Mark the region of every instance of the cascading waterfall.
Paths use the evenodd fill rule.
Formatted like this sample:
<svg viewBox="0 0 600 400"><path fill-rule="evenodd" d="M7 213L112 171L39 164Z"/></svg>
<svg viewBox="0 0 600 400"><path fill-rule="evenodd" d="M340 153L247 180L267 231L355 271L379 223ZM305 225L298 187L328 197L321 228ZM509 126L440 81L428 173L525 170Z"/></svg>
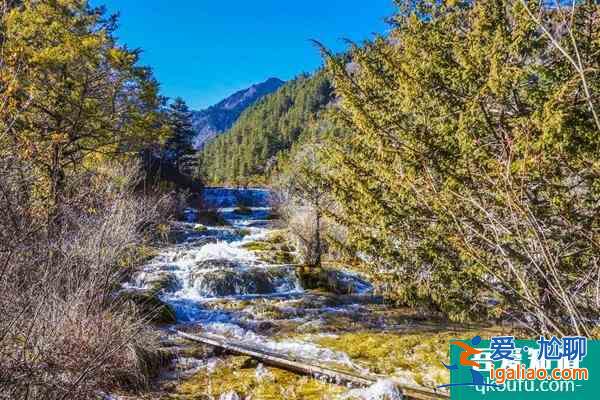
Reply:
<svg viewBox="0 0 600 400"><path fill-rule="evenodd" d="M209 209L218 209L219 214L230 224L225 227L203 226L194 222L198 215L198 210L188 209L185 214L188 222L180 222L176 225L183 233L183 240L178 244L165 250L138 273L129 285L132 288L147 289L159 282L163 283L161 299L174 308L178 321L189 322L223 321L224 317L222 312L203 310L202 302L216 298L266 296L281 296L298 294L303 291L292 266L272 265L258 260L257 255L243 248L245 244L266 238L270 231L268 217L270 213L268 191L257 189L236 190L232 189L205 189L203 195L203 206ZM235 205L243 203L245 208L243 213L236 212Z"/></svg>
<svg viewBox="0 0 600 400"><path fill-rule="evenodd" d="M140 270L125 287L130 290L158 290L160 299L171 306L175 312L178 323L200 325L204 330L217 334L229 336L273 351L345 366L360 372L365 370L352 362L347 354L322 347L310 342L299 340L273 340L259 332L259 324L252 317L256 310L253 302L272 298L286 302L302 301L310 296L303 289L293 266L268 263L260 260L257 254L244 248L247 244L266 239L273 230L269 205L269 192L261 189L235 189L214 188L203 190L203 208L215 211L228 222L227 226L200 225L196 222L202 210L188 209L185 213L185 221L175 223L174 228L180 233L178 243L164 250ZM361 307L357 303L331 307L325 301L322 305L281 306L278 312L291 320L308 325L318 322L323 315L353 314ZM249 301L249 306L241 312L232 311L209 306L212 301ZM339 273L340 279L353 282L359 293L368 293L372 289L369 284L350 273ZM243 209L236 208L243 203Z"/></svg>

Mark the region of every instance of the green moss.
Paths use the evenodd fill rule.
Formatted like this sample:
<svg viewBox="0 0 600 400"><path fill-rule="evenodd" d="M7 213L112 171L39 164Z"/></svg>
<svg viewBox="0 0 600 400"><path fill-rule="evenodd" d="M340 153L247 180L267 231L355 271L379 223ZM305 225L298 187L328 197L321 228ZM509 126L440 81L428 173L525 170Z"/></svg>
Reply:
<svg viewBox="0 0 600 400"><path fill-rule="evenodd" d="M264 253L260 255L259 259L265 262L275 264L292 264L296 262L295 257L293 253L286 252L277 250L272 250Z"/></svg>
<svg viewBox="0 0 600 400"><path fill-rule="evenodd" d="M266 367L269 376L258 379L256 375L256 370L246 357L230 357L210 374L206 371L201 372L177 386L175 395L170 398L185 400L209 398L218 398L221 394L234 391L243 398L249 398L265 400L278 400L284 398L288 400L317 400L333 398L345 392L344 388L334 385L324 383L318 380L302 376L276 368Z"/></svg>
<svg viewBox="0 0 600 400"><path fill-rule="evenodd" d="M246 300L221 299L220 299L212 301L204 303L204 307L211 309L233 311L240 311L254 303L250 302L252 301Z"/></svg>
<svg viewBox="0 0 600 400"><path fill-rule="evenodd" d="M425 333L410 335L379 333L348 333L335 337L324 337L316 339L318 344L336 350L345 352L354 360L368 367L375 374L391 375L401 369L413 377L416 383L430 386L446 382L449 378L447 372L439 361L446 361L449 343L450 339L458 335L454 333L432 334Z"/></svg>
<svg viewBox="0 0 600 400"><path fill-rule="evenodd" d="M259 259L264 262L275 264L292 264L296 262L296 258L289 245L285 241L285 239L281 231L277 231L264 241L257 241L248 243L243 246L246 249L252 251L259 252Z"/></svg>
<svg viewBox="0 0 600 400"><path fill-rule="evenodd" d="M280 319L284 319L287 315L277 304L270 302L261 302L256 304L252 308L252 314L256 317L263 319L276 320Z"/></svg>
<svg viewBox="0 0 600 400"><path fill-rule="evenodd" d="M194 231L197 232L203 232L207 231L208 228L204 225L200 224L198 224L194 227Z"/></svg>
<svg viewBox="0 0 600 400"><path fill-rule="evenodd" d="M267 251L271 249L271 245L267 242L258 241L255 241L244 244L242 247L250 251Z"/></svg>
<svg viewBox="0 0 600 400"><path fill-rule="evenodd" d="M274 244L285 244L287 241L286 235L286 231L282 229L278 230L276 230L271 233L267 239L267 242Z"/></svg>
<svg viewBox="0 0 600 400"><path fill-rule="evenodd" d="M210 346L205 345L197 344L190 345L189 342L184 342L186 346L182 346L178 351L178 355L181 357L185 357L199 359L204 359L213 356L215 353L215 348Z"/></svg>

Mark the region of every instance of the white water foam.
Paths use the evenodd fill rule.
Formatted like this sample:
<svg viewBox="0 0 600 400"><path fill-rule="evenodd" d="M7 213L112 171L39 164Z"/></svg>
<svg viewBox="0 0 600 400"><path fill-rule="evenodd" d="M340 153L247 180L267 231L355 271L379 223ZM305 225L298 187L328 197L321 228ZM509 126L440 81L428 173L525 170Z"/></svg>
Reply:
<svg viewBox="0 0 600 400"><path fill-rule="evenodd" d="M396 384L390 380L379 380L374 384L366 388L360 389L354 389L342 396L342 399L371 400L402 400L402 395Z"/></svg>

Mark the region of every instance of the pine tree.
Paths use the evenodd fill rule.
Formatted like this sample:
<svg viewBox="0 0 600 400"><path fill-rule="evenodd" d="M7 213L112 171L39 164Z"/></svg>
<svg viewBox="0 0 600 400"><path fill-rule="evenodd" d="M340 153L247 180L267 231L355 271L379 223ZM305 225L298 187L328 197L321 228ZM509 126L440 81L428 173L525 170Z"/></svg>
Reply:
<svg viewBox="0 0 600 400"><path fill-rule="evenodd" d="M184 100L180 98L176 98L168 107L167 114L168 125L171 131L171 136L167 141L165 147L165 153L166 159L178 168L182 172L187 172L189 175L194 167L192 157L194 153L193 145L193 141L195 134L192 123L192 114Z"/></svg>

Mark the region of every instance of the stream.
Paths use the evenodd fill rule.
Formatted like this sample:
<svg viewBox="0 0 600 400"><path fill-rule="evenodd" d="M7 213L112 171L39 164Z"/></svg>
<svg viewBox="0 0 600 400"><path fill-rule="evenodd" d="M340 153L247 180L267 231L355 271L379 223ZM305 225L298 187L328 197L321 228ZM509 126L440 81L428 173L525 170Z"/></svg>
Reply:
<svg viewBox="0 0 600 400"><path fill-rule="evenodd" d="M333 350L315 343L312 339L328 335L342 324L355 323L366 329L393 329L394 321L385 320L372 310L379 303L370 284L352 271L338 270L335 276L346 289L345 295L317 292L304 289L296 273L296 268L291 261L295 255L292 250L280 242L269 243L277 235L279 222L271 218L268 191L259 189L235 189L213 188L202 192L202 210L187 208L184 220L173 224L177 239L175 244L161 250L159 254L140 270L126 286L128 290L159 289L159 298L174 309L178 328L195 329L232 338L273 351L316 361L320 363L360 373L370 372L366 367L352 360L345 352ZM368 389L348 391L362 399L399 398L394 388L382 381ZM195 360L191 364L195 371L209 367L206 360ZM201 220L207 209L209 214L222 219L221 223ZM272 254L279 254L279 259L273 259Z"/></svg>

